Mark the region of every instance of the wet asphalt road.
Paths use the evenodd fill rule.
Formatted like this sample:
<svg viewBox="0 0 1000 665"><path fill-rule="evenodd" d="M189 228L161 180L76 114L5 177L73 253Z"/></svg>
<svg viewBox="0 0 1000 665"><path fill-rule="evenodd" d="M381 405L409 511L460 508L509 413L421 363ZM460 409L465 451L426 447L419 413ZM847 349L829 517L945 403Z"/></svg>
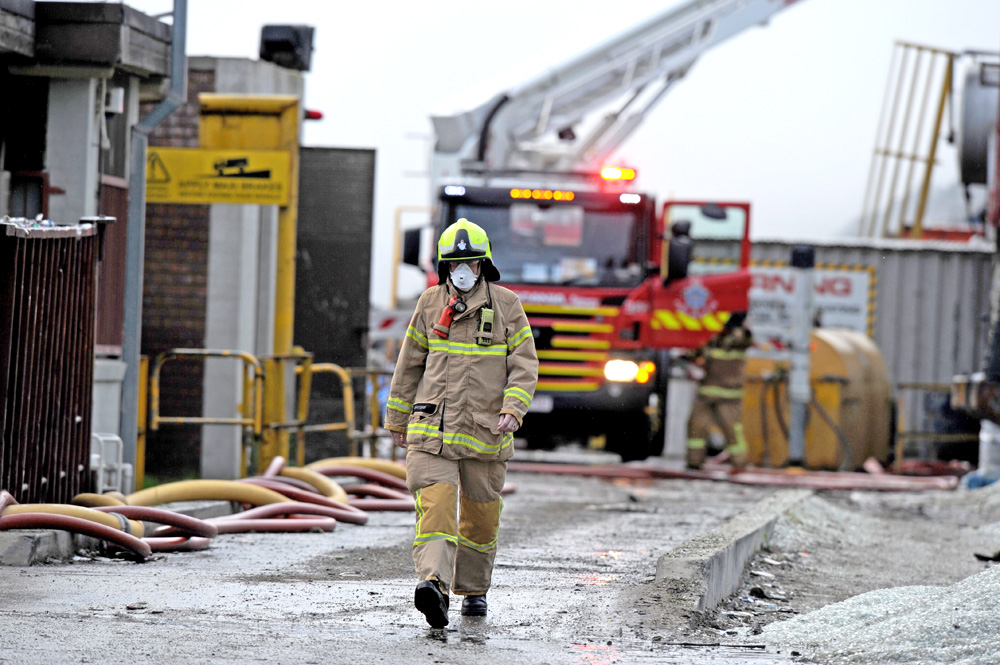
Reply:
<svg viewBox="0 0 1000 665"><path fill-rule="evenodd" d="M409 549L413 531L413 513L373 513L367 526L340 524L332 534L253 534L220 536L205 552L169 554L144 564L100 558L25 568L0 568L0 663L200 663L233 662L308 663L560 663L590 665L621 663L715 663L759 665L796 662L784 654L743 647L687 647L675 643L693 641L675 628L686 609L672 603L654 581L657 556L732 516L770 490L704 482L661 481L632 484L558 476L509 474L519 491L506 497L489 617L462 618L455 600L447 629L431 630L412 606L413 577ZM716 641L737 643L737 639L722 635Z"/></svg>

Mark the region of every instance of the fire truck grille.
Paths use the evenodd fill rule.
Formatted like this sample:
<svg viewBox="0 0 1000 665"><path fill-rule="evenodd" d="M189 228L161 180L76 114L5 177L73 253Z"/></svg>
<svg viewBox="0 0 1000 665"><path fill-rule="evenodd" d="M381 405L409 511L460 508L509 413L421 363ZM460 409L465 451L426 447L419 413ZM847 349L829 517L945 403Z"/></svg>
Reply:
<svg viewBox="0 0 1000 665"><path fill-rule="evenodd" d="M608 306L588 307L524 304L533 331L539 359L539 380L537 386L537 391L595 391L604 383L604 367L609 357L613 327L611 320L618 312L618 308Z"/></svg>

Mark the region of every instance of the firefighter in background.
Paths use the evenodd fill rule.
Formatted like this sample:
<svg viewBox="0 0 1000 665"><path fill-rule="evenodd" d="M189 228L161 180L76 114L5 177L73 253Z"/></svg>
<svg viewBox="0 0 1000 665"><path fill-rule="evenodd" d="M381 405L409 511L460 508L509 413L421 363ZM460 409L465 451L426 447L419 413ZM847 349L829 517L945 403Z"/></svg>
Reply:
<svg viewBox="0 0 1000 665"><path fill-rule="evenodd" d="M748 447L740 420L745 376L746 351L752 344L751 333L745 326L745 313L736 313L728 319L723 330L696 352L690 360L691 377L700 381L689 421L686 460L688 468L700 469L710 451L714 454L723 446L734 469L745 467L747 463Z"/></svg>
<svg viewBox="0 0 1000 665"><path fill-rule="evenodd" d="M464 596L461 615L482 616L487 614L486 594L491 584L502 503L500 493L505 481L507 461L513 454L513 432L519 428L532 400L537 378L538 363L531 327L515 293L492 283L501 278L493 263L490 242L483 228L462 218L443 231L438 244L439 284L426 290L419 299L396 365L387 405L385 424L397 445L406 448L407 484L416 501L416 534L411 552L419 580L414 594L415 605L432 627L441 628L448 624L449 591Z"/></svg>

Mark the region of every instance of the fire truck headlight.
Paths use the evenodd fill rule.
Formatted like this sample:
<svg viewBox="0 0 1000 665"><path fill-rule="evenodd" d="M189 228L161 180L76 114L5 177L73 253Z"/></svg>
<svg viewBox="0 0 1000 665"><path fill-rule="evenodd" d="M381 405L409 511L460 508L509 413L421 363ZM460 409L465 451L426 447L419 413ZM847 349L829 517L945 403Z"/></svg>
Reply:
<svg viewBox="0 0 1000 665"><path fill-rule="evenodd" d="M639 366L634 362L626 360L615 359L607 362L604 369L605 376L609 381L618 382L631 382L636 380L640 370Z"/></svg>

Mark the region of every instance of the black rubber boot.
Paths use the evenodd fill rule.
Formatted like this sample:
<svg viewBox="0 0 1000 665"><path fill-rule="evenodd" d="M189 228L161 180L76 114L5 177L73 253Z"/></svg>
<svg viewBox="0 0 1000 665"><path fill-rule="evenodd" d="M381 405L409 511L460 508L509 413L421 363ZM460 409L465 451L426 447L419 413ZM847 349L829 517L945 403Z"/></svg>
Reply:
<svg viewBox="0 0 1000 665"><path fill-rule="evenodd" d="M487 612L487 601L485 595L466 595L462 603L461 614L464 616L486 616Z"/></svg>
<svg viewBox="0 0 1000 665"><path fill-rule="evenodd" d="M433 580L426 580L417 585L415 591L415 607L424 614L429 625L435 628L442 628L448 625L449 621L448 617L449 597L440 590L437 582Z"/></svg>

